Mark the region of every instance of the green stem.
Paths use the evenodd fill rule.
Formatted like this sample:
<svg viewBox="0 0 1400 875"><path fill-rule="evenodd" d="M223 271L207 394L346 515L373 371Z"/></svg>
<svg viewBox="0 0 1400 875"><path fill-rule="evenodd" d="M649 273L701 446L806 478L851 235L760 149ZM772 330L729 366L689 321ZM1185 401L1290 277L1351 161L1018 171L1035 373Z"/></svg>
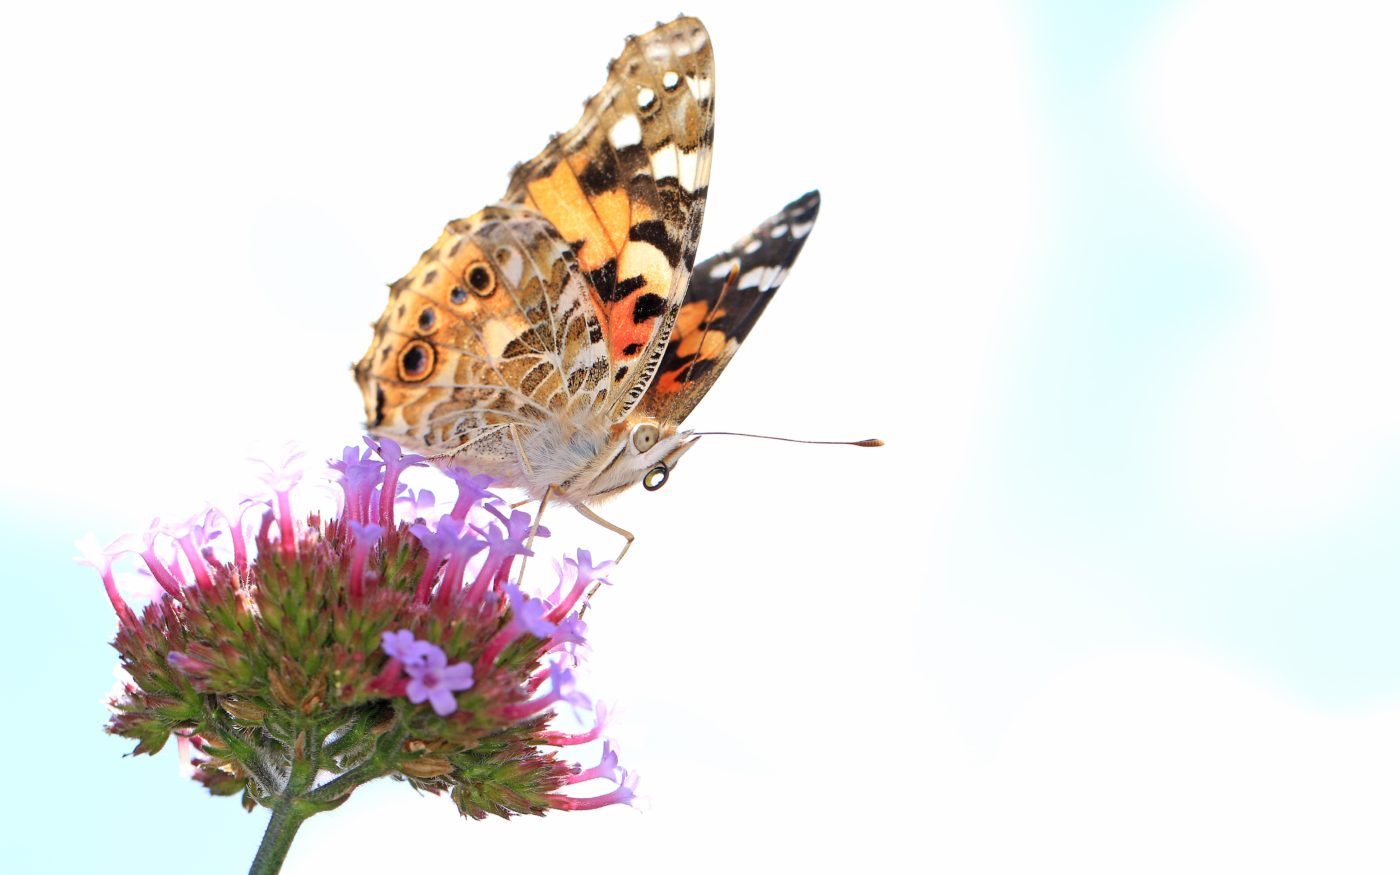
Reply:
<svg viewBox="0 0 1400 875"><path fill-rule="evenodd" d="M288 742L293 751L292 766L285 785L272 810L272 814L262 841L249 871L249 875L276 875L280 870L294 838L302 823L320 809L304 804L302 797L314 781L320 759L323 734L313 722L291 727L295 737Z"/></svg>
<svg viewBox="0 0 1400 875"><path fill-rule="evenodd" d="M407 725L401 721L377 740L375 754L362 763L322 785L307 791L304 797L307 801L323 804L336 803L360 785L385 774L397 765L401 743L408 733Z"/></svg>
<svg viewBox="0 0 1400 875"><path fill-rule="evenodd" d="M249 875L275 875L279 872L299 827L313 812L304 810L296 804L297 799L284 795L273 809L271 818L257 853L249 871Z"/></svg>
<svg viewBox="0 0 1400 875"><path fill-rule="evenodd" d="M248 875L277 875L301 824L314 813L338 807L359 784L384 774L397 763L400 745L407 734L407 726L401 721L377 740L375 752L366 762L320 787L312 787L322 759L328 755L324 746L326 730L312 721L293 727L299 734L289 743L293 751L292 766L284 787L272 808L272 816Z"/></svg>

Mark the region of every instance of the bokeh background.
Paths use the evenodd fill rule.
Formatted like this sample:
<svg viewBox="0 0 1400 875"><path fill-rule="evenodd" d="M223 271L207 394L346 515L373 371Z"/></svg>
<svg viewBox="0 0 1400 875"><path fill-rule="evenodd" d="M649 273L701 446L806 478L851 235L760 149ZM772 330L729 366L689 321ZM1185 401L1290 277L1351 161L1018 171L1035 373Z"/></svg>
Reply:
<svg viewBox="0 0 1400 875"><path fill-rule="evenodd" d="M1400 549L1400 316L1397 14L1393 4L1337 0L1066 0L902 5L696 3L717 47L718 131L703 251L717 250L806 188L821 187L824 213L788 284L692 424L816 438L885 438L881 451L706 438L661 492L627 494L604 511L640 538L594 612L589 691L622 711L613 734L650 807L481 824L459 820L450 804L386 782L303 828L287 873L564 866L574 873L846 868L899 872L1391 872L1400 867ZM180 780L173 754L123 760L130 743L102 735L114 621L96 575L71 563L73 539L92 531L103 541L256 486L248 458L294 440L321 457L356 439L363 412L347 368L366 346L385 291L442 227L499 196L509 168L572 123L624 38L677 11L643 3L537 4L33 4L0 12L0 171L7 457L0 517L6 599L3 854L6 872L244 872L265 821ZM613 536L560 512L555 546L615 550Z"/></svg>

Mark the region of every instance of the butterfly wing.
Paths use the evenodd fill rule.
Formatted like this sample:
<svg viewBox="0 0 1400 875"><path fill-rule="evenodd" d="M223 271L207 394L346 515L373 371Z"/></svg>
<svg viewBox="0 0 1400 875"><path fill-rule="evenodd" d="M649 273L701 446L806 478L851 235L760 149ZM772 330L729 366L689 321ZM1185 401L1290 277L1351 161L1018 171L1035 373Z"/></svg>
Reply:
<svg viewBox="0 0 1400 875"><path fill-rule="evenodd" d="M606 86L586 103L582 117L571 131L555 137L540 155L515 169L504 201L533 208L550 221L572 247L595 292L613 369L607 411L613 422L622 419L638 402L657 367L682 301L694 261L708 184L713 133L713 57L708 34L696 18L680 18L628 42L622 55L610 65Z"/></svg>
<svg viewBox="0 0 1400 875"><path fill-rule="evenodd" d="M510 426L528 431L546 421L575 420L603 410L609 393L611 369L603 326L592 300L595 294L572 249L547 221L523 207L502 206L450 223L434 246L424 252L414 270L391 286L388 305L375 327L375 340L354 370L364 396L370 430L420 452L453 453L475 471L492 475L502 486L524 486Z"/></svg>
<svg viewBox="0 0 1400 875"><path fill-rule="evenodd" d="M819 192L813 191L797 199L728 249L698 264L675 323L662 363L642 402L642 411L660 420L680 422L693 410L721 373L788 274L816 220L820 202Z"/></svg>

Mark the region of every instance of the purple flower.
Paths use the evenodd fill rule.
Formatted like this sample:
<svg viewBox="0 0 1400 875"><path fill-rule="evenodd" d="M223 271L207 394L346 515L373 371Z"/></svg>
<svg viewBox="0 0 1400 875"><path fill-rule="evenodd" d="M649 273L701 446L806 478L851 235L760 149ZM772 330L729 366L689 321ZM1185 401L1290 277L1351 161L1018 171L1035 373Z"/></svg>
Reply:
<svg viewBox="0 0 1400 875"><path fill-rule="evenodd" d="M520 511L514 511L507 525L507 530L503 533L500 527L494 524L490 525L484 533L486 545L489 549L488 557L468 593L468 602L481 602L491 582L508 575L511 562L515 556L534 556L533 552L526 547L525 543L531 523L531 516ZM541 534L547 534L547 530L540 529Z"/></svg>
<svg viewBox="0 0 1400 875"><path fill-rule="evenodd" d="M519 630L541 638L548 638L555 630L555 625L545 619L546 607L541 600L527 598L516 585L506 584L505 589L512 614L511 624L517 626Z"/></svg>
<svg viewBox="0 0 1400 875"><path fill-rule="evenodd" d="M577 710L591 708L591 702L576 686L576 679L573 672L564 665L563 658L548 664L547 677L551 685L550 693L502 709L502 715L512 720L520 720L542 711L556 703L563 702L572 706ZM544 678L543 674L537 673L532 679L536 684Z"/></svg>
<svg viewBox="0 0 1400 875"><path fill-rule="evenodd" d="M400 473L407 468L421 464L424 460L424 456L413 454L403 455L400 445L388 438L375 439L366 435L364 442L379 455L384 464L383 484L380 490L379 522L387 528L394 527L394 502L391 498L397 494Z"/></svg>
<svg viewBox="0 0 1400 875"><path fill-rule="evenodd" d="M404 667L411 678L407 686L407 695L411 703L418 704L428 700L438 716L448 716L458 708L454 692L470 689L474 683L472 666L468 663L458 663L448 666L445 652L433 645L427 644L421 661Z"/></svg>
<svg viewBox="0 0 1400 875"><path fill-rule="evenodd" d="M412 520L421 520L436 508L436 495L430 490L426 488L416 492L409 488L395 500L401 504L406 504L407 516Z"/></svg>
<svg viewBox="0 0 1400 875"><path fill-rule="evenodd" d="M580 548L577 552L577 559L564 559L564 568L573 570L575 579L573 585L566 596L550 613L549 618L557 623L571 611L590 584L599 585L610 582L600 574L614 565L614 561L605 561L595 566L592 561L590 552Z"/></svg>
<svg viewBox="0 0 1400 875"><path fill-rule="evenodd" d="M275 464L259 459L255 461L268 470L259 476L274 493L288 493L302 478L304 469L301 463L304 453L293 444L284 446L281 460Z"/></svg>
<svg viewBox="0 0 1400 875"><path fill-rule="evenodd" d="M354 539L350 577L347 588L347 594L352 598L361 598L364 592L363 585L365 569L370 548L386 533L385 527L375 524L367 524L352 520L348 524Z"/></svg>
<svg viewBox="0 0 1400 875"><path fill-rule="evenodd" d="M606 778L613 781L617 781L619 776L619 757L611 748L610 740L605 740L601 759L598 765L588 769L581 769L569 777L565 783L571 784L579 783L598 778Z"/></svg>
<svg viewBox="0 0 1400 875"><path fill-rule="evenodd" d="M491 666L505 649L522 635L527 634L548 640L556 633L555 625L544 618L548 607L540 600L526 597L515 584L503 585L509 604L511 620L491 639L479 661L482 666Z"/></svg>
<svg viewBox="0 0 1400 875"><path fill-rule="evenodd" d="M119 538L105 548L101 547L94 536L88 535L76 544L82 554L76 561L98 570L103 580L105 589L110 601L122 622L134 626L136 622L135 616L118 591L111 565L116 556L129 550L127 537Z"/></svg>
<svg viewBox="0 0 1400 875"><path fill-rule="evenodd" d="M387 529L381 525L370 523L363 523L351 520L348 524L357 543L363 542L371 545L376 542L386 533Z"/></svg>
<svg viewBox="0 0 1400 875"><path fill-rule="evenodd" d="M489 475L473 475L464 468L449 468L444 472L458 484L459 495L449 516L465 521L471 508L481 503L490 496L488 489L493 480Z"/></svg>
<svg viewBox="0 0 1400 875"><path fill-rule="evenodd" d="M279 465L273 465L261 462L269 471L261 477L274 493L277 519L280 525L280 550L284 558L291 558L295 552L295 539L290 501L290 491L302 477L300 462L303 453L288 445L283 459Z"/></svg>
<svg viewBox="0 0 1400 875"><path fill-rule="evenodd" d="M368 523L375 489L381 482L382 462L371 460L364 460L345 465L338 478L345 495L345 518Z"/></svg>
<svg viewBox="0 0 1400 875"><path fill-rule="evenodd" d="M158 517L151 522L147 530L139 536L128 536L113 542L112 547L122 544L125 551L139 553L156 581L171 597L181 599L181 581L166 564L161 561L155 552L154 543L156 537L163 531Z"/></svg>
<svg viewBox="0 0 1400 875"><path fill-rule="evenodd" d="M549 794L551 807L562 810L591 810L614 804L632 805L636 799L635 789L639 782L639 775L621 770L622 779L617 788L610 792L599 796L583 798L565 796L561 794Z"/></svg>
<svg viewBox="0 0 1400 875"><path fill-rule="evenodd" d="M427 642L417 640L411 631L405 630L386 631L381 634L382 648L386 654L405 666L426 664L429 651L437 648Z"/></svg>
<svg viewBox="0 0 1400 875"><path fill-rule="evenodd" d="M595 740L601 736L607 725L607 709L605 703L598 702L594 704L594 713L595 721L592 728L582 733L572 733L554 732L546 733L545 738L548 743L555 746L567 746L587 743Z"/></svg>
<svg viewBox="0 0 1400 875"><path fill-rule="evenodd" d="M439 518L436 531L423 524L413 525L409 531L421 542L428 552L428 560L415 592L415 600L426 604L429 600L433 581L437 578L438 569L444 559L449 561L439 584L439 595L444 598L460 589L467 560L487 546L487 542L475 537L461 520L448 516Z"/></svg>
<svg viewBox="0 0 1400 875"><path fill-rule="evenodd" d="M512 512L511 516L507 524L507 538L524 543L529 537L534 518L530 514L517 510ZM535 534L538 537L550 537L550 530L542 525L537 527Z"/></svg>
<svg viewBox="0 0 1400 875"><path fill-rule="evenodd" d="M209 542L221 532L211 530L216 511L209 510L164 529L164 533L174 540L183 552L201 589L209 592L214 588L204 556L204 549Z"/></svg>
<svg viewBox="0 0 1400 875"><path fill-rule="evenodd" d="M550 638L550 649L568 649L576 654L576 649L580 647L586 647L586 640L587 624L576 615L565 617L556 624L554 631Z"/></svg>
<svg viewBox="0 0 1400 875"><path fill-rule="evenodd" d="M576 678L573 672L564 666L563 660L549 663L549 675L552 687L551 696L557 701L564 702L578 708L591 708L591 701L576 687Z"/></svg>

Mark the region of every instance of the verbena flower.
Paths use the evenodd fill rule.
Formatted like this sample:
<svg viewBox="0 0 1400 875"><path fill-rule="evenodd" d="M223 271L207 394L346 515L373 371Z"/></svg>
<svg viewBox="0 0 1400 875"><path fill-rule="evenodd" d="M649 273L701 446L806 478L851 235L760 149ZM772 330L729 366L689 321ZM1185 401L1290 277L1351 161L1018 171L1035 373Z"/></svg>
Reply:
<svg viewBox="0 0 1400 875"><path fill-rule="evenodd" d="M292 493L302 478L295 455L263 476L273 495L229 513L210 511L170 527L156 522L142 535L84 547L85 562L96 568L117 614L121 682L109 697L109 732L137 740L136 753L155 754L173 737L180 742L183 766L215 795L241 795L245 807L267 806L274 816L253 871L275 872L299 824L310 815L339 806L359 785L383 776L405 781L423 791L448 794L464 816L533 814L632 802L635 779L619 768L610 744L591 769L565 760L559 748L594 741L602 733L603 709L597 707L595 729L569 734L549 728L560 702L576 711L591 709L571 670L584 646L584 589L603 581L607 562L594 566L586 550L564 561L551 595L531 595L509 581L517 557L531 556L529 515L502 511L485 478L454 472L460 495L448 514L437 515L432 493L407 494L399 479L404 469L423 463L388 440L367 440L369 452L352 447L330 465L343 491L343 510L331 519L293 514ZM126 556L139 561L159 586L145 606L129 606L115 583L113 564ZM596 777L617 785L601 795L575 796L566 787Z"/></svg>

